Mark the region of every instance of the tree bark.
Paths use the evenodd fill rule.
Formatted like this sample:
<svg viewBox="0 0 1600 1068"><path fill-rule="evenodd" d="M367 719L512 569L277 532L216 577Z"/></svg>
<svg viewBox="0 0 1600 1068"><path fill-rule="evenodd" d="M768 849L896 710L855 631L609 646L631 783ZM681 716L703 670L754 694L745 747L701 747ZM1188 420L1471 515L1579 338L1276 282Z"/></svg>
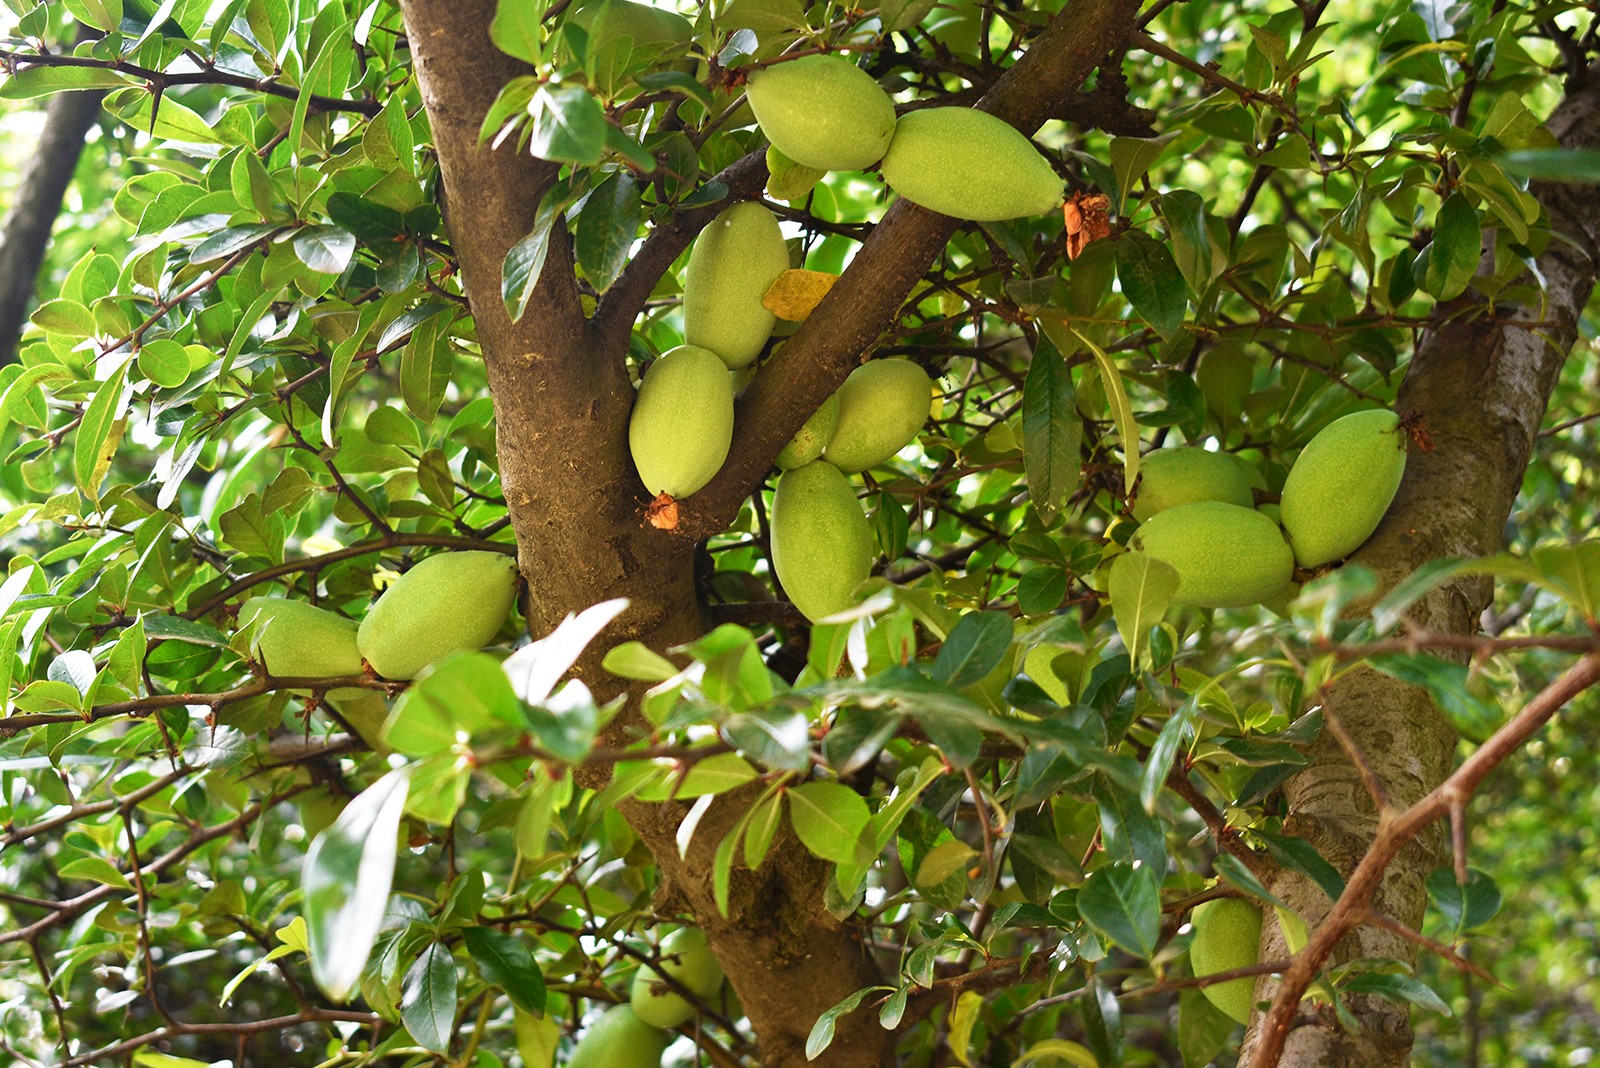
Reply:
<svg viewBox="0 0 1600 1068"><path fill-rule="evenodd" d="M1376 572L1385 590L1431 559L1487 556L1502 549L1502 530L1519 489L1551 391L1577 334L1579 318L1593 291L1600 257L1600 215L1587 186L1534 183L1532 191L1546 210L1552 237L1536 263L1546 285L1544 307L1516 306L1465 314L1465 304L1442 310L1449 316L1420 338L1397 400L1400 414L1420 413L1435 446L1432 452L1411 449L1403 483L1381 527L1353 559ZM1324 707L1340 721L1398 809L1410 806L1443 780L1450 770L1458 736L1424 691L1362 667L1330 688ZM1357 770L1327 731L1312 751L1312 763L1287 785L1288 830L1310 841L1331 862L1348 875L1375 836L1377 810ZM1310 1004L1289 1034L1280 1064L1302 1068L1395 1068L1408 1064L1412 1038L1407 1007L1366 995L1350 1001L1361 1028L1347 1034L1333 1017ZM1447 860L1442 831L1400 853L1388 871L1373 907L1416 930L1426 909L1425 879ZM1489 580L1469 577L1444 583L1412 608L1408 625L1435 633L1471 633L1493 590ZM1570 87L1548 124L1565 148L1600 148L1600 85L1582 84ZM1343 942L1333 963L1377 957L1414 961L1416 945L1384 928L1364 925ZM1304 878L1281 872L1268 885L1314 928L1332 903ZM1260 959L1280 959L1289 955L1276 924L1267 924ZM1263 1017L1255 1016L1241 1063L1250 1061ZM1264 977L1255 988L1258 999L1271 1000L1277 983Z"/></svg>
<svg viewBox="0 0 1600 1068"><path fill-rule="evenodd" d="M88 131L99 117L103 91L85 90L51 96L45 106L45 121L33 154L25 162L11 207L0 234L0 367L15 359L17 343L28 317L35 283L66 190L71 181Z"/></svg>

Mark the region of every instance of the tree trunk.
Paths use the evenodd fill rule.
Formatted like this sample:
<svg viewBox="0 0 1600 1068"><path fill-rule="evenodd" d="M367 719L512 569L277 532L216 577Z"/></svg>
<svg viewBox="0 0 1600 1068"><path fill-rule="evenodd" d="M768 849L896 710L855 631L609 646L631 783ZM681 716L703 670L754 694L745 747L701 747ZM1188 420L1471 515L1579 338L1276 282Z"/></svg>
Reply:
<svg viewBox="0 0 1600 1068"><path fill-rule="evenodd" d="M1432 452L1411 449L1403 483L1384 523L1354 559L1377 573L1385 590L1429 560L1480 556L1496 553L1551 393L1595 284L1600 255L1600 217L1588 186L1535 183L1532 191L1544 207L1554 236L1536 262L1547 287L1544 307L1448 308L1449 319L1422 335L1397 400L1400 414L1420 413L1435 446ZM1423 691L1363 667L1331 687L1324 707L1341 722L1398 809L1411 805L1444 779L1452 765L1457 736ZM1288 830L1308 840L1341 871L1349 874L1375 835L1377 812L1360 775L1327 731L1313 749L1311 765L1287 784ZM1347 1034L1329 1012L1312 1011L1296 1021L1279 1064L1303 1068L1391 1068L1408 1064L1412 1038L1407 1007L1371 996L1352 999L1360 1030ZM1448 861L1442 831L1405 849L1388 871L1373 907L1416 930L1426 908L1425 878ZM1412 608L1409 625L1435 633L1470 634L1492 593L1489 580L1463 577L1440 586ZM1566 149L1600 147L1600 87L1573 85L1548 124ZM1333 962L1379 957L1415 960L1415 945L1383 928L1364 925L1343 943ZM1301 877L1281 873L1268 885L1314 928L1332 905L1318 889ZM1288 956L1281 933L1269 923L1260 953L1263 960ZM1277 984L1264 977L1256 987L1258 999L1271 999ZM1262 1019L1258 1013L1245 1046L1247 1061Z"/></svg>
<svg viewBox="0 0 1600 1068"><path fill-rule="evenodd" d="M36 277L43 262L50 235L83 148L85 135L99 117L103 91L86 90L52 95L45 106L45 121L35 150L24 164L11 208L0 233L0 367L14 359L17 343L28 317Z"/></svg>

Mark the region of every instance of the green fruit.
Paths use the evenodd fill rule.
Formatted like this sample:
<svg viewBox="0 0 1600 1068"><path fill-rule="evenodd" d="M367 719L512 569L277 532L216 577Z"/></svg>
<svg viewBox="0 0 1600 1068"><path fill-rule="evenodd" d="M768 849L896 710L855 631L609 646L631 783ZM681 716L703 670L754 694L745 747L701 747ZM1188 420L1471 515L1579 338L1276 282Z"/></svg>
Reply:
<svg viewBox="0 0 1600 1068"><path fill-rule="evenodd" d="M899 119L893 142L881 165L882 178L898 195L925 208L962 220L989 221L1048 214L1060 208L1065 183L1023 133L993 115L967 108L935 107L908 113Z"/></svg>
<svg viewBox="0 0 1600 1068"><path fill-rule="evenodd" d="M358 623L327 610L299 601L274 597L257 597L246 601L239 609L238 622L241 630L251 629L251 651L271 675L282 677L345 677L362 675L361 655L357 646ZM342 692L360 694L360 688L345 688Z"/></svg>
<svg viewBox="0 0 1600 1068"><path fill-rule="evenodd" d="M786 472L778 480L770 515L772 554L776 576L790 600L805 617L813 622L852 605L855 588L869 576L875 553L872 533L848 480L835 466L819 460Z"/></svg>
<svg viewBox="0 0 1600 1068"><path fill-rule="evenodd" d="M785 155L774 146L768 146L766 157L769 176L766 186L767 195L771 198L793 202L805 198L820 179L825 175L826 171L801 165Z"/></svg>
<svg viewBox="0 0 1600 1068"><path fill-rule="evenodd" d="M329 696L330 702L342 721L375 752L386 754L391 751L382 738L382 729L387 721L390 709L382 694L373 690L346 688L334 691Z"/></svg>
<svg viewBox="0 0 1600 1068"><path fill-rule="evenodd" d="M1390 505L1402 479L1406 462L1405 433L1399 429L1399 417L1389 410L1369 410L1346 415L1327 425L1310 440L1294 463L1285 482L1281 498L1281 517L1297 562L1302 568L1313 568L1348 556L1371 536Z"/></svg>
<svg viewBox="0 0 1600 1068"><path fill-rule="evenodd" d="M1256 510L1222 502L1204 501L1174 506L1155 515L1135 532L1128 547L1171 565L1180 575L1175 603L1204 607L1238 607L1258 603L1277 594L1292 578L1294 557L1277 525Z"/></svg>
<svg viewBox="0 0 1600 1068"><path fill-rule="evenodd" d="M776 465L785 470L793 469L818 459L835 432L838 423L840 408L840 400L837 392L828 397L808 419L776 457Z"/></svg>
<svg viewBox="0 0 1600 1068"><path fill-rule="evenodd" d="M652 65L679 59L687 54L693 39L693 26L684 15L654 5L623 0L595 0L582 6L570 16L570 22L582 28L588 35L586 50L591 56L627 37L631 50L622 60L629 66Z"/></svg>
<svg viewBox="0 0 1600 1068"><path fill-rule="evenodd" d="M629 447L642 482L653 496L666 493L675 498L687 497L710 481L727 457L733 430L733 384L727 367L712 351L685 344L669 351L649 365L636 399L629 423Z"/></svg>
<svg viewBox="0 0 1600 1068"><path fill-rule="evenodd" d="M729 368L742 368L755 361L776 324L776 316L761 304L767 290L790 266L789 253L776 217L762 205L747 201L733 205L714 218L695 240L685 271L683 310L685 342L714 352Z"/></svg>
<svg viewBox="0 0 1600 1068"><path fill-rule="evenodd" d="M509 555L485 550L438 553L419 562L392 584L361 622L356 639L361 654L379 676L397 680L410 680L431 663L456 650L479 650L493 640L510 612L519 582L516 560Z"/></svg>
<svg viewBox="0 0 1600 1068"><path fill-rule="evenodd" d="M1261 909L1250 903L1236 898L1223 898L1205 902L1195 907L1191 915L1194 936L1190 946L1191 967L1196 978L1257 964L1262 921ZM1205 997L1226 1014L1241 1023L1248 1024L1254 1003L1254 979L1243 977L1199 988Z"/></svg>
<svg viewBox="0 0 1600 1068"><path fill-rule="evenodd" d="M882 160L895 134L896 121L893 103L875 79L848 60L832 55L813 54L760 69L749 76L746 95L762 131L776 149L799 164L822 170L859 170Z"/></svg>
<svg viewBox="0 0 1600 1068"><path fill-rule="evenodd" d="M1176 447L1157 450L1144 457L1132 513L1135 519L1141 522L1172 506L1206 500L1222 501L1244 507L1253 506L1253 496L1248 476L1241 462L1228 453L1213 452L1197 447Z"/></svg>
<svg viewBox="0 0 1600 1068"><path fill-rule="evenodd" d="M823 453L828 462L848 474L863 471L891 458L914 439L929 416L932 382L920 366L905 360L873 360L853 370L838 391L840 406L837 426Z"/></svg>
<svg viewBox="0 0 1600 1068"><path fill-rule="evenodd" d="M708 947L704 931L693 927L685 927L672 932L661 942L662 972L693 992L699 1001L710 1003L721 987L724 977L723 969ZM696 1011L694 1005L661 979L655 969L644 965L635 973L630 992L630 1005L640 1021L655 1027L674 1028L692 1018Z"/></svg>
<svg viewBox="0 0 1600 1068"><path fill-rule="evenodd" d="M672 1038L670 1034L640 1021L628 1005L618 1005L608 1010L586 1029L566 1064L568 1068L660 1068L661 1057Z"/></svg>

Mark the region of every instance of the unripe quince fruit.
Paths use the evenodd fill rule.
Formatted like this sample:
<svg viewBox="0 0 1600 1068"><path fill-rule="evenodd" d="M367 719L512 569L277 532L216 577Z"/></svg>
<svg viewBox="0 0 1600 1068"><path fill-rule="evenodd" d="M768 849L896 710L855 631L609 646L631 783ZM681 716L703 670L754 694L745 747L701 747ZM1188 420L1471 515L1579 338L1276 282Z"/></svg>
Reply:
<svg viewBox="0 0 1600 1068"><path fill-rule="evenodd" d="M1190 945L1190 960L1194 976L1201 977L1257 964L1262 923L1261 910L1253 904L1236 898L1222 898L1205 902L1195 907L1190 917L1195 934ZM1243 977L1224 982L1200 987L1201 993L1218 1008L1238 1022L1248 1024L1254 1003L1254 978Z"/></svg>
<svg viewBox="0 0 1600 1068"><path fill-rule="evenodd" d="M858 170L878 162L889 148L896 129L895 110L888 95L871 76L847 60L833 55L814 54L762 68L749 75L746 95L762 131L780 152L801 165L822 170Z"/></svg>
<svg viewBox="0 0 1600 1068"><path fill-rule="evenodd" d="M995 116L968 108L935 107L907 113L898 120L893 141L881 165L882 178L898 195L920 206L958 219L989 221L1048 214L1060 208L1065 182L1021 132Z"/></svg>
<svg viewBox="0 0 1600 1068"><path fill-rule="evenodd" d="M786 472L778 480L770 515L772 558L777 577L790 600L805 617L813 622L852 605L855 588L870 575L875 552L871 530L845 475L821 459Z"/></svg>
<svg viewBox="0 0 1600 1068"><path fill-rule="evenodd" d="M929 416L931 380L919 365L902 359L872 360L854 369L837 392L840 402L838 423L824 451L825 460L846 473L860 472L888 460L913 440Z"/></svg>
<svg viewBox="0 0 1600 1068"><path fill-rule="evenodd" d="M1171 565L1179 574L1179 585L1174 598L1176 603L1204 607L1238 607L1258 603L1275 595L1292 580L1294 557L1277 524L1253 509L1216 501L1203 501L1175 506L1158 513L1140 527L1129 541L1129 548Z"/></svg>
<svg viewBox="0 0 1600 1068"><path fill-rule="evenodd" d="M683 345L669 351L649 365L634 404L629 425L629 447L642 482L653 495L666 493L675 498L688 496L709 482L725 462L733 435L733 386L728 368L713 352L691 345Z"/></svg>
<svg viewBox="0 0 1600 1068"><path fill-rule="evenodd" d="M567 1068L660 1068L661 1057L672 1038L671 1034L641 1022L628 1005L618 1005L608 1010L586 1029L567 1064Z"/></svg>
<svg viewBox="0 0 1600 1068"><path fill-rule="evenodd" d="M1145 456L1141 466L1142 472L1132 510L1135 519L1142 522L1161 511L1172 506L1206 500L1221 501L1243 507L1253 506L1253 496L1249 480L1241 462L1232 455L1190 446L1159 449Z"/></svg>
<svg viewBox="0 0 1600 1068"><path fill-rule="evenodd" d="M252 629L251 651L271 675L282 677L317 677L358 676L364 673L357 644L358 623L308 603L277 597L256 597L246 601L239 609L238 622L241 630Z"/></svg>
<svg viewBox="0 0 1600 1068"><path fill-rule="evenodd" d="M776 316L763 305L763 298L777 278L790 268L789 253L776 217L761 204L746 201L731 206L713 219L695 240L685 271L683 310L685 342L712 351L730 368L744 368L756 359L774 328Z"/></svg>
<svg viewBox="0 0 1600 1068"><path fill-rule="evenodd" d="M1406 463L1405 436L1395 412L1380 409L1356 412L1334 420L1315 435L1298 456L1284 484L1280 507L1281 519L1299 566L1313 568L1348 556L1371 536L1391 503L1401 481Z"/></svg>
<svg viewBox="0 0 1600 1068"><path fill-rule="evenodd" d="M778 467L787 471L818 459L833 436L837 427L841 403L836 391L810 416L791 440L778 454L775 461Z"/></svg>
<svg viewBox="0 0 1600 1068"><path fill-rule="evenodd" d="M430 664L453 651L481 649L495 637L511 609L519 582L516 560L509 555L488 551L461 551L436 554L419 562L392 584L362 620L356 637L360 653L382 678L410 680Z"/></svg>
<svg viewBox="0 0 1600 1068"><path fill-rule="evenodd" d="M709 949L704 931L694 927L683 927L670 934L661 942L662 972L693 992L701 1002L710 1003L721 987L724 977L723 969ZM630 1004L636 1016L644 1023L661 1028L673 1028L690 1019L696 1012L695 1006L660 978L655 969L643 965L635 974L630 991Z"/></svg>
<svg viewBox="0 0 1600 1068"><path fill-rule="evenodd" d="M602 47L625 38L629 39L631 49L628 60L630 65L652 65L681 58L687 54L693 39L693 25L683 15L652 4L621 0L595 0L584 4L571 14L570 20L591 36L586 49L592 54Z"/></svg>

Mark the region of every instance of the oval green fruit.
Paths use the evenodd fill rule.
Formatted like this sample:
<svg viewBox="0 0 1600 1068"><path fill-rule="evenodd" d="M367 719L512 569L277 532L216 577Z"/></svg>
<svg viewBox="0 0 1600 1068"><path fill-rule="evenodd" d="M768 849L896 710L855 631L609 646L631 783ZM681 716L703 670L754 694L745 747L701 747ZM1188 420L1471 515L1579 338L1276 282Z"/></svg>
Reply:
<svg viewBox="0 0 1600 1068"><path fill-rule="evenodd" d="M315 677L358 676L364 673L357 644L358 623L308 603L278 597L256 597L246 601L239 609L238 622L241 630L251 629L251 650L270 674L282 677Z"/></svg>
<svg viewBox="0 0 1600 1068"><path fill-rule="evenodd" d="M1229 453L1213 452L1197 447L1187 446L1158 449L1142 458L1141 473L1132 510L1133 517L1141 522L1170 507L1205 500L1221 501L1244 507L1253 506L1253 496L1248 476L1241 462Z"/></svg>
<svg viewBox="0 0 1600 1068"><path fill-rule="evenodd" d="M361 655L382 678L410 680L430 664L453 651L481 649L495 638L511 609L519 582L516 560L510 555L488 551L464 551L435 554L417 563L390 586L363 619L356 636Z"/></svg>
<svg viewBox="0 0 1600 1068"><path fill-rule="evenodd" d="M869 576L875 552L871 530L845 475L821 459L786 472L778 480L770 515L772 556L777 578L790 600L807 619L814 622L853 604L855 588Z"/></svg>
<svg viewBox="0 0 1600 1068"><path fill-rule="evenodd" d="M631 66L650 65L680 59L687 54L693 39L693 25L686 17L669 9L631 0L594 0L583 5L570 15L570 20L588 33L587 51L593 55L606 46L625 38L630 41L630 51L625 61Z"/></svg>
<svg viewBox="0 0 1600 1068"><path fill-rule="evenodd" d="M714 352L729 368L742 368L753 362L762 350L776 323L776 316L761 303L769 288L790 266L789 253L776 217L761 204L747 201L733 205L715 217L696 238L685 269L683 312L685 342Z"/></svg>
<svg viewBox="0 0 1600 1068"><path fill-rule="evenodd" d="M669 1033L641 1022L628 1005L617 1005L608 1010L588 1026L566 1063L567 1068L660 1068L661 1058L672 1037Z"/></svg>
<svg viewBox="0 0 1600 1068"><path fill-rule="evenodd" d="M1196 978L1257 964L1262 921L1261 909L1251 903L1235 898L1222 898L1205 902L1195 907L1191 915L1194 936L1190 946L1191 967ZM1254 1002L1254 978L1240 978L1200 987L1201 993L1218 1008L1238 1022L1248 1024Z"/></svg>
<svg viewBox="0 0 1600 1068"><path fill-rule="evenodd" d="M1180 575L1175 603L1204 607L1239 607L1258 603L1277 594L1292 580L1294 557L1277 524L1253 509L1217 501L1204 501L1174 506L1153 516L1134 533L1128 547L1171 565Z"/></svg>
<svg viewBox="0 0 1600 1068"><path fill-rule="evenodd" d="M1027 137L994 115L967 108L935 107L904 114L898 121L893 142L881 165L882 178L896 194L925 208L959 219L989 221L1048 214L1060 208L1065 183Z"/></svg>
<svg viewBox="0 0 1600 1068"><path fill-rule="evenodd" d="M726 459L733 434L733 386L728 369L715 353L692 345L681 345L650 363L639 390L629 422L629 447L640 478L652 495L667 494L675 498L687 497L710 481Z"/></svg>
<svg viewBox="0 0 1600 1068"><path fill-rule="evenodd" d="M902 359L873 360L854 369L837 392L840 402L837 426L823 453L825 460L848 474L863 471L889 459L914 440L930 413L932 382L919 365Z"/></svg>
<svg viewBox="0 0 1600 1068"><path fill-rule="evenodd" d="M724 977L723 969L709 949L704 930L685 926L669 934L660 944L661 971L691 991L700 1002L711 1003L721 987ZM640 1021L655 1027L674 1028L695 1016L695 1006L665 982L653 967L642 966L635 974L630 990L630 1005Z"/></svg>
<svg viewBox="0 0 1600 1068"><path fill-rule="evenodd" d="M786 156L774 146L769 145L765 155L769 174L766 189L768 197L792 202L804 199L825 174L825 170L804 166Z"/></svg>
<svg viewBox="0 0 1600 1068"><path fill-rule="evenodd" d="M778 454L775 461L778 467L787 471L818 459L835 432L838 422L841 403L836 391L811 415L791 440Z"/></svg>
<svg viewBox="0 0 1600 1068"><path fill-rule="evenodd" d="M1300 567L1313 568L1348 556L1370 537L1389 507L1400 484L1406 463L1406 437L1394 412L1380 409L1356 412L1334 420L1315 435L1296 459L1284 484L1280 507L1281 520Z"/></svg>
<svg viewBox="0 0 1600 1068"><path fill-rule="evenodd" d="M773 146L796 163L820 170L859 170L882 160L896 132L894 103L874 79L850 61L834 55L815 54L773 64L749 75L746 95L761 129Z"/></svg>

